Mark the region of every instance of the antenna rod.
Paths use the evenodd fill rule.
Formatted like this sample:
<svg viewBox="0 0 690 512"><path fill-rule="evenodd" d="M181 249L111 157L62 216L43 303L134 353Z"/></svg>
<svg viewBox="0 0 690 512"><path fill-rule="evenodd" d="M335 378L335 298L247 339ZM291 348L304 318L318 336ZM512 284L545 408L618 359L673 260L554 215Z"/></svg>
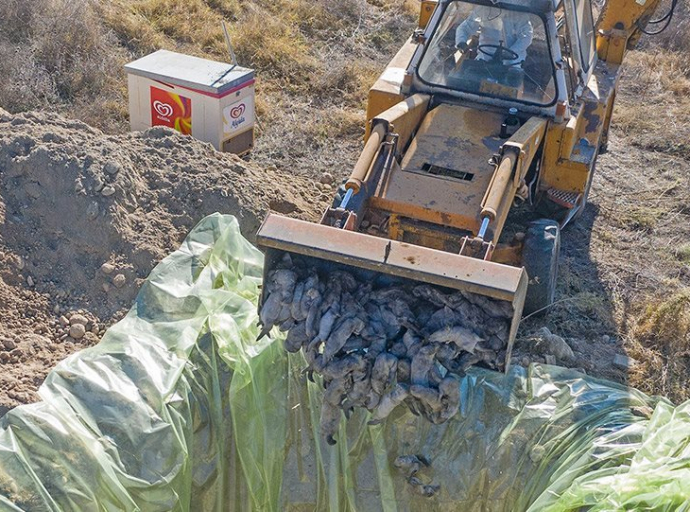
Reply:
<svg viewBox="0 0 690 512"><path fill-rule="evenodd" d="M222 19L222 25L227 46L230 55L233 68L237 66L237 61L236 56L233 49L230 38L225 21Z"/></svg>

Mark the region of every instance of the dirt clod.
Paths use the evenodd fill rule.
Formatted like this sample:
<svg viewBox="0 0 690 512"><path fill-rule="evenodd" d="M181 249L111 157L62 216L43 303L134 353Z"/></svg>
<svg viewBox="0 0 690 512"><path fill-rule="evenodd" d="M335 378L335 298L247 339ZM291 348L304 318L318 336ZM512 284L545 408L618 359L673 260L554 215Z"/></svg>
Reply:
<svg viewBox="0 0 690 512"><path fill-rule="evenodd" d="M100 208L98 203L94 201L88 205L85 213L88 220L95 220L98 216L100 212Z"/></svg>

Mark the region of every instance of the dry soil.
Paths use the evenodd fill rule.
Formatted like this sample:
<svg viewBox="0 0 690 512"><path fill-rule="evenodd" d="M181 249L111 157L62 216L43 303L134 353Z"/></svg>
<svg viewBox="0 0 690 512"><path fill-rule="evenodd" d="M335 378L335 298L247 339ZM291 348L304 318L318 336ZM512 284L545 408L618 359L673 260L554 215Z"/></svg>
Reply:
<svg viewBox="0 0 690 512"><path fill-rule="evenodd" d="M313 219L324 206L328 196L311 181L272 169L262 170L231 155L220 154L208 145L161 127L130 135L109 136L78 121L37 113L16 115L0 112L0 411L37 399L35 391L49 370L67 355L97 342L106 328L122 316L131 305L141 283L156 263L176 248L189 231L202 217L218 211L237 215L244 234L251 240L267 210Z"/></svg>

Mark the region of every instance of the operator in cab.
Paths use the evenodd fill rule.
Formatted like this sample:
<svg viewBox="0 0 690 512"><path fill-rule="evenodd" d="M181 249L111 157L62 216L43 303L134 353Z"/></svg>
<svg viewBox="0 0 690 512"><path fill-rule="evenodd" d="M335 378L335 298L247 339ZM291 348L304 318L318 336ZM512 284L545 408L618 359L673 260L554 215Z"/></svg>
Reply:
<svg viewBox="0 0 690 512"><path fill-rule="evenodd" d="M457 48L464 53L468 50L472 38L478 36L478 45L485 50L480 51L476 58L480 60L492 60L500 44L508 50L500 54L505 65L522 65L526 58L527 50L532 43L534 31L529 15L521 12L502 10L498 8L485 6L477 6L462 23L458 25L455 35L455 43Z"/></svg>
<svg viewBox="0 0 690 512"><path fill-rule="evenodd" d="M533 0L506 0L497 5L489 5L483 1L450 0L445 6L433 37L426 44L418 68L418 77L427 85L451 92L466 93L534 105L548 105L554 102L556 94L554 66L549 53L547 38L547 29L542 18L530 10Z"/></svg>

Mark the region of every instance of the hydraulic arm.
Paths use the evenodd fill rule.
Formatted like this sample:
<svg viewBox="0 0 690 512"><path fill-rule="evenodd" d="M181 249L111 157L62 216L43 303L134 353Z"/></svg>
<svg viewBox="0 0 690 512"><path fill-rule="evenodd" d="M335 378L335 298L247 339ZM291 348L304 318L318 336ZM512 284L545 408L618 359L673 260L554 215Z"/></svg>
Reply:
<svg viewBox="0 0 690 512"><path fill-rule="evenodd" d="M635 48L657 8L661 0L608 0L605 5L598 24L597 45L597 51L600 59L613 64L619 64L623 61L626 51ZM675 8L676 2L673 2L671 9ZM671 11L667 16L673 15Z"/></svg>

